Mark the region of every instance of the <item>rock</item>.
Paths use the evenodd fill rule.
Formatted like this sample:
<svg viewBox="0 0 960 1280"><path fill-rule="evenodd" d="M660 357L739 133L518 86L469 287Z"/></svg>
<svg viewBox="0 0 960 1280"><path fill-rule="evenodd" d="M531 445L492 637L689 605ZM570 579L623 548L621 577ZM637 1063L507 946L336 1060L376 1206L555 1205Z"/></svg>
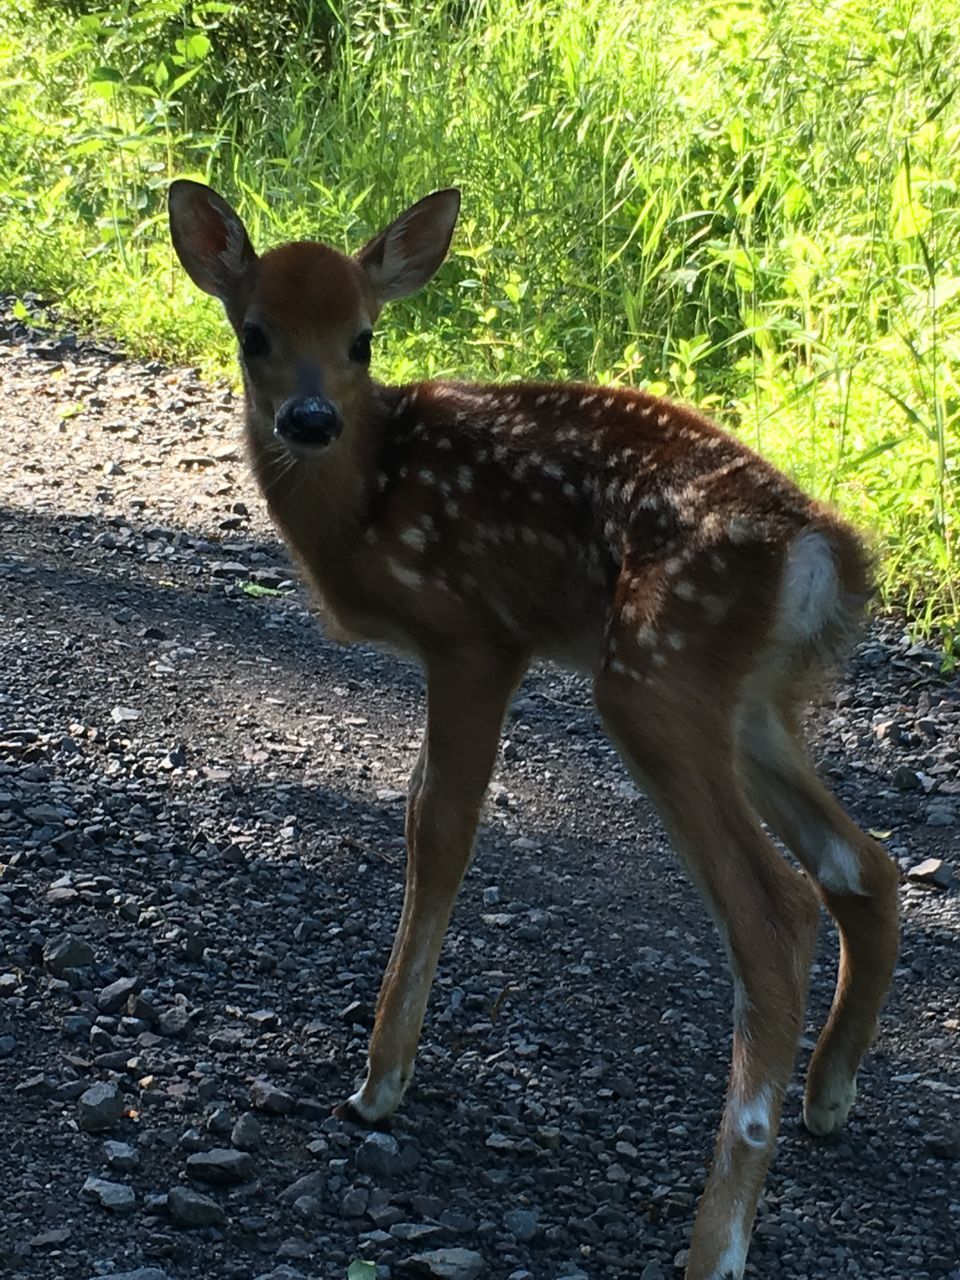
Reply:
<svg viewBox="0 0 960 1280"><path fill-rule="evenodd" d="M185 1006L176 1005L160 1013L157 1022L158 1030L161 1035L173 1038L182 1038L191 1027L192 1019L190 1012Z"/></svg>
<svg viewBox="0 0 960 1280"><path fill-rule="evenodd" d="M926 815L926 825L936 827L953 827L957 825L958 820L955 810L949 805L930 805Z"/></svg>
<svg viewBox="0 0 960 1280"><path fill-rule="evenodd" d="M348 1218L360 1218L366 1213L369 1201L369 1191L363 1187L353 1187L348 1190L343 1197L341 1204L341 1216Z"/></svg>
<svg viewBox="0 0 960 1280"><path fill-rule="evenodd" d="M177 1186L171 1189L167 1198L167 1205L169 1216L176 1225L188 1228L197 1228L210 1226L221 1227L226 1223L226 1215L222 1209L215 1201L196 1192L189 1188Z"/></svg>
<svg viewBox="0 0 960 1280"><path fill-rule="evenodd" d="M909 880L944 889L951 889L956 882L956 876L951 867L941 859L935 858L928 858L910 869L906 874Z"/></svg>
<svg viewBox="0 0 960 1280"><path fill-rule="evenodd" d="M110 1083L98 1083L87 1089L78 1100L78 1122L81 1129L87 1132L100 1132L114 1127L122 1118L124 1111L124 1101L117 1085Z"/></svg>
<svg viewBox="0 0 960 1280"><path fill-rule="evenodd" d="M119 1172L131 1172L137 1169L140 1163L140 1157L138 1151L130 1144L112 1140L106 1140L103 1145L104 1156L110 1168Z"/></svg>
<svg viewBox="0 0 960 1280"><path fill-rule="evenodd" d="M894 771L891 778L892 785L899 790L907 792L922 790L922 779L918 772L906 766L899 766Z"/></svg>
<svg viewBox="0 0 960 1280"><path fill-rule="evenodd" d="M297 1198L293 1203L293 1211L303 1222L309 1222L319 1218L322 1212L323 1204L319 1196L313 1195L304 1195Z"/></svg>
<svg viewBox="0 0 960 1280"><path fill-rule="evenodd" d="M281 1264L268 1273L262 1273L255 1278L255 1280L308 1280L302 1272L286 1264Z"/></svg>
<svg viewBox="0 0 960 1280"><path fill-rule="evenodd" d="M259 1149L262 1143L262 1130L258 1120L251 1112L246 1112L238 1118L231 1131L231 1142L233 1146L243 1151L251 1151Z"/></svg>
<svg viewBox="0 0 960 1280"><path fill-rule="evenodd" d="M167 1273L156 1267L145 1267L121 1272L113 1271L92 1277L91 1280L170 1280Z"/></svg>
<svg viewBox="0 0 960 1280"><path fill-rule="evenodd" d="M68 1241L73 1233L70 1228L56 1228L38 1234L29 1240L30 1247L34 1249L58 1247Z"/></svg>
<svg viewBox="0 0 960 1280"><path fill-rule="evenodd" d="M504 1225L506 1229L518 1242L525 1243L532 1241L540 1232L537 1212L521 1208L511 1209L504 1216Z"/></svg>
<svg viewBox="0 0 960 1280"><path fill-rule="evenodd" d="M66 969L79 968L94 963L95 953L89 944L69 934L65 934L43 945L43 960L46 967L54 976L61 977Z"/></svg>
<svg viewBox="0 0 960 1280"><path fill-rule="evenodd" d="M442 1280L474 1280L482 1274L484 1263L482 1256L477 1252L462 1248L443 1248L414 1255L407 1259L404 1265L420 1273Z"/></svg>
<svg viewBox="0 0 960 1280"><path fill-rule="evenodd" d="M128 977L121 977L101 990L97 998L97 1006L101 1013L110 1015L119 1012L123 1007L129 996L134 993L139 983L138 978Z"/></svg>
<svg viewBox="0 0 960 1280"><path fill-rule="evenodd" d="M136 1198L133 1189L125 1185L90 1176L83 1185L80 1193L83 1198L95 1200L103 1207L118 1213L130 1213L136 1208Z"/></svg>
<svg viewBox="0 0 960 1280"><path fill-rule="evenodd" d="M650 1262L644 1268L640 1275L640 1280L666 1280L662 1266L657 1262Z"/></svg>
<svg viewBox="0 0 960 1280"><path fill-rule="evenodd" d="M17 1045L16 1038L12 1035L2 1035L0 1038L0 1058L8 1058L15 1052Z"/></svg>
<svg viewBox="0 0 960 1280"><path fill-rule="evenodd" d="M270 1114L279 1115L289 1114L294 1105L294 1099L292 1095L278 1087L268 1080L260 1078L254 1081L250 1090L251 1102L254 1108L265 1111Z"/></svg>
<svg viewBox="0 0 960 1280"><path fill-rule="evenodd" d="M955 1130L928 1135L925 1139L926 1150L936 1158L945 1161L955 1161L960 1160L960 1128Z"/></svg>
<svg viewBox="0 0 960 1280"><path fill-rule="evenodd" d="M309 1196L322 1196L326 1182L326 1173L316 1171L301 1177L281 1191L277 1197L278 1201L285 1204L291 1204L302 1197Z"/></svg>
<svg viewBox="0 0 960 1280"><path fill-rule="evenodd" d="M395 1139L391 1135L379 1132L371 1132L363 1141L357 1151L356 1162L358 1170L376 1177L393 1177L398 1175L402 1169L399 1147Z"/></svg>
<svg viewBox="0 0 960 1280"><path fill-rule="evenodd" d="M253 1169L253 1160L247 1152L225 1148L214 1148L207 1151L197 1152L189 1156L186 1163L188 1175L210 1183L225 1185L243 1182L251 1176Z"/></svg>

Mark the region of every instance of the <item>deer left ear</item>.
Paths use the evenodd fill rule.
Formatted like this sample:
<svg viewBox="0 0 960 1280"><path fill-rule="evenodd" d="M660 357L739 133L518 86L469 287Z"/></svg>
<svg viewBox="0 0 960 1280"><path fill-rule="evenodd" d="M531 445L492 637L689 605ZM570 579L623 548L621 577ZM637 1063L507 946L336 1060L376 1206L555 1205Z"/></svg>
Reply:
<svg viewBox="0 0 960 1280"><path fill-rule="evenodd" d="M443 261L448 250L460 207L460 192L453 187L430 194L417 202L357 253L357 260L365 272L379 304L414 293L432 277Z"/></svg>
<svg viewBox="0 0 960 1280"><path fill-rule="evenodd" d="M227 202L208 186L189 180L177 180L171 184L168 200L171 236L177 254L186 271L200 288L218 298L229 307L257 257L241 220Z"/></svg>

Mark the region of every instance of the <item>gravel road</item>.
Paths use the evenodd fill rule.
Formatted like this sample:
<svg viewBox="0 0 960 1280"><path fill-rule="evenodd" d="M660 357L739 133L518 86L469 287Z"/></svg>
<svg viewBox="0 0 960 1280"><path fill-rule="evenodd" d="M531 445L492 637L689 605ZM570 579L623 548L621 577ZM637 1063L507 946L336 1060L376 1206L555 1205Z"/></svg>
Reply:
<svg viewBox="0 0 960 1280"><path fill-rule="evenodd" d="M412 1089L389 1134L371 1134L329 1116L360 1073L376 989L398 915L403 875L402 800L424 709L419 672L392 656L332 646L321 635L244 470L236 397L187 371L127 360L107 347L15 321L7 301L0 309L0 1121L0 1271L23 1280L345 1278L352 1259L370 1259L377 1280L417 1275L494 1280L669 1280L678 1276L726 1085L731 992L715 935L654 820L601 735L582 681L545 667L531 673L513 705L478 847L443 954ZM748 1277L960 1280L960 684L940 677L938 659L889 618L872 626L837 691L810 723L820 767L863 826L881 832L906 873L925 859L943 859L932 883L904 878L904 950L878 1042L861 1075L861 1098L848 1129L834 1141L815 1141L801 1127L799 1083L792 1088L747 1270ZM800 1062L804 1065L832 993L837 941L825 924Z"/></svg>

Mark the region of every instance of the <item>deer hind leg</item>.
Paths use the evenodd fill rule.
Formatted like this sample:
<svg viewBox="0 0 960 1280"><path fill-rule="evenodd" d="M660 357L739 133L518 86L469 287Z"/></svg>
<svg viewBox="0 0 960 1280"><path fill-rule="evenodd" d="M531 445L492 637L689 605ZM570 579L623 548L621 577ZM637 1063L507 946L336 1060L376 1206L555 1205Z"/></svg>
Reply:
<svg viewBox="0 0 960 1280"><path fill-rule="evenodd" d="M382 1121L396 1109L413 1074L414 1059L430 990L457 891L470 860L480 809L496 756L500 727L509 699L526 666L526 659L510 654L471 651L449 653L427 664L427 727L408 796L406 830L408 857L403 908L392 951L381 985L365 1081L344 1108L368 1123Z"/></svg>
<svg viewBox="0 0 960 1280"><path fill-rule="evenodd" d="M640 684L633 675L606 670L596 679L595 697L606 727L632 773L656 805L675 846L707 904L727 948L734 984L734 1023L732 1068L714 1160L697 1214L686 1273L687 1280L738 1280L742 1275L756 1205L775 1146L783 1095L793 1066L800 1031L818 918L817 898L805 879L784 861L751 813L735 772L733 715L715 676L698 676L688 655L683 662L667 661L657 677Z"/></svg>
<svg viewBox="0 0 960 1280"><path fill-rule="evenodd" d="M899 872L881 845L859 829L819 780L803 748L790 702L782 696L778 703L755 700L744 714L739 740L746 783L759 815L791 850L818 886L823 902L839 926L841 950L838 977L832 1007L810 1063L805 1093L804 1118L808 1130L821 1136L842 1127L855 1100L857 1069L876 1032L877 1020L895 968L899 938L897 895Z"/></svg>

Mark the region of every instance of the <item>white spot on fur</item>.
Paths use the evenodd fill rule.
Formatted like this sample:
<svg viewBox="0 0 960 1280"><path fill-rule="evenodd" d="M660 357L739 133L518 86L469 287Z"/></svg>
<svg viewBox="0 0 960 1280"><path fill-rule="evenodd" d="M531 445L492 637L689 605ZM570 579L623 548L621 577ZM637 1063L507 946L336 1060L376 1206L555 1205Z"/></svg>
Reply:
<svg viewBox="0 0 960 1280"><path fill-rule="evenodd" d="M816 876L818 881L826 890L836 893L848 893L862 896L864 891L860 875L860 863L855 850L849 844L833 834L826 839L816 864Z"/></svg>
<svg viewBox="0 0 960 1280"><path fill-rule="evenodd" d="M584 408L588 407L597 400L597 394L590 394L581 398L580 405Z"/></svg>
<svg viewBox="0 0 960 1280"><path fill-rule="evenodd" d="M657 416L657 426L664 427L669 423L670 417L668 413L662 413Z"/></svg>
<svg viewBox="0 0 960 1280"><path fill-rule="evenodd" d="M408 527L401 532L399 536L401 542L412 549L418 551L423 551L426 544L425 534L421 529L413 527Z"/></svg>
<svg viewBox="0 0 960 1280"><path fill-rule="evenodd" d="M542 470L545 475L557 480L562 480L565 473L563 468L557 463L548 460L543 462L542 466Z"/></svg>
<svg viewBox="0 0 960 1280"><path fill-rule="evenodd" d="M563 485L562 491L564 495L570 498L575 498L577 495L577 491L574 485L569 482L565 482Z"/></svg>
<svg viewBox="0 0 960 1280"><path fill-rule="evenodd" d="M446 515L451 518L457 518L460 513L460 508L456 501L451 499L446 502L444 508Z"/></svg>
<svg viewBox="0 0 960 1280"><path fill-rule="evenodd" d="M609 409L613 405L614 401L614 396L607 396L603 401L603 407Z"/></svg>
<svg viewBox="0 0 960 1280"><path fill-rule="evenodd" d="M419 478L424 484L433 485L436 481L436 476L434 472L428 469L424 468L419 471Z"/></svg>
<svg viewBox="0 0 960 1280"><path fill-rule="evenodd" d="M682 634L675 632L667 633L666 642L669 647L676 651L682 650L685 646L686 641Z"/></svg>
<svg viewBox="0 0 960 1280"><path fill-rule="evenodd" d="M685 601L693 601L696 597L696 587L692 581L685 579L678 582L674 587L674 591L678 598Z"/></svg>
<svg viewBox="0 0 960 1280"><path fill-rule="evenodd" d="M457 482L460 488L468 492L472 489L474 481L474 474L471 468L464 466L460 466L457 472Z"/></svg>
<svg viewBox="0 0 960 1280"><path fill-rule="evenodd" d="M423 576L391 558L387 558L386 563L389 571L402 585L413 588L417 588L423 585Z"/></svg>
<svg viewBox="0 0 960 1280"><path fill-rule="evenodd" d="M545 394L540 394L535 397L534 402L535 406L539 407L543 405L547 402L548 396Z"/></svg>
<svg viewBox="0 0 960 1280"><path fill-rule="evenodd" d="M654 629L648 625L644 625L638 630L636 638L639 645L646 648L652 648L656 643L656 633Z"/></svg>
<svg viewBox="0 0 960 1280"><path fill-rule="evenodd" d="M758 529L754 522L742 515L735 515L728 521L726 532L731 541L736 545L742 545L756 538L758 533Z"/></svg>
<svg viewBox="0 0 960 1280"><path fill-rule="evenodd" d="M452 442L447 436L441 436L436 438L435 443L436 447L441 450L452 450Z"/></svg>

